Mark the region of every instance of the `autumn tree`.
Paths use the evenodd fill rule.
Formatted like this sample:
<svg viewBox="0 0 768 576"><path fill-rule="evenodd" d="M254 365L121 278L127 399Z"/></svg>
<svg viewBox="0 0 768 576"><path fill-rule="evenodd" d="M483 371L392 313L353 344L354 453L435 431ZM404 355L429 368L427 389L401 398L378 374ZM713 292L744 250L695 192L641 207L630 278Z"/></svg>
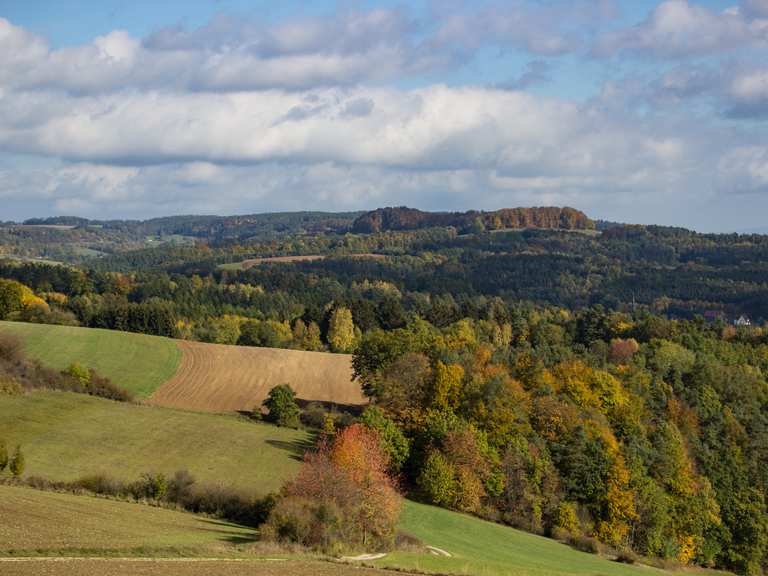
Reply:
<svg viewBox="0 0 768 576"><path fill-rule="evenodd" d="M395 529L401 507L401 499L388 472L388 460L379 443L379 434L364 425L354 424L335 434L332 442L322 445L317 452L307 454L296 479L284 486L283 496L271 514L264 533L279 540L293 541L302 544L327 550L339 546L362 546L368 549L387 549L394 541Z"/></svg>
<svg viewBox="0 0 768 576"><path fill-rule="evenodd" d="M355 328L351 312L347 307L339 306L332 311L329 321L328 332L328 341L332 351L336 352L347 353L353 350L355 343Z"/></svg>

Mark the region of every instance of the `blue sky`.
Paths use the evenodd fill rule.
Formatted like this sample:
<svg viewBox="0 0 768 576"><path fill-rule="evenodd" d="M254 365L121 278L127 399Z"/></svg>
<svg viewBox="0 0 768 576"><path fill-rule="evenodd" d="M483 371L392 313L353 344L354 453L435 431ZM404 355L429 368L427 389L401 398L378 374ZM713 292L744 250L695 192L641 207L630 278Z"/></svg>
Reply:
<svg viewBox="0 0 768 576"><path fill-rule="evenodd" d="M148 217L178 213L238 213L304 209L349 210L401 204L436 210L563 204L581 208L596 218L687 226L702 230L729 231L763 227L768 195L768 0L551 0L377 2L281 2L174 0L159 2L0 0L0 220L60 214L100 217Z"/></svg>

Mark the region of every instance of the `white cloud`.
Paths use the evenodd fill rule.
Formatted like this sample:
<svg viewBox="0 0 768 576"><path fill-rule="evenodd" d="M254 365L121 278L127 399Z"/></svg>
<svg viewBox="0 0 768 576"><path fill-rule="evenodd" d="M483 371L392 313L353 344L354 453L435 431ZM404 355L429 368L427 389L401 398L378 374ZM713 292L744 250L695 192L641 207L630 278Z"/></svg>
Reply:
<svg viewBox="0 0 768 576"><path fill-rule="evenodd" d="M731 77L727 87L725 99L728 113L735 117L759 117L768 116L768 67L761 68L744 68L736 71Z"/></svg>
<svg viewBox="0 0 768 576"><path fill-rule="evenodd" d="M747 146L734 148L722 157L718 164L718 176L721 188L729 193L751 193L768 194L768 146Z"/></svg>
<svg viewBox="0 0 768 576"><path fill-rule="evenodd" d="M747 13L738 9L727 9L719 13L687 0L665 0L654 9L647 19L636 26L602 34L593 46L593 54L600 56L611 56L621 52L666 58L679 58L718 53L747 45L764 45L768 39L768 21L761 19L759 14Z"/></svg>

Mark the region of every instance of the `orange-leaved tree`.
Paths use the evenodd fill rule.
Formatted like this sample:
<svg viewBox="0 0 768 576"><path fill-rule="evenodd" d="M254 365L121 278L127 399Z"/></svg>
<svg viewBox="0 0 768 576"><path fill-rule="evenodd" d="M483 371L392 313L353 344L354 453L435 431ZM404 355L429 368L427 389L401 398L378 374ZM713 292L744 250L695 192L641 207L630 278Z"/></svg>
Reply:
<svg viewBox="0 0 768 576"><path fill-rule="evenodd" d="M286 485L283 490L283 497L271 514L267 530L276 539L294 541L304 545L326 549L361 546L367 549L380 549L390 547L394 540L395 529L403 500L397 491L394 479L388 474L388 459L380 444L378 433L363 425L355 424L336 433L331 441L322 442L317 452L308 453L296 479Z"/></svg>

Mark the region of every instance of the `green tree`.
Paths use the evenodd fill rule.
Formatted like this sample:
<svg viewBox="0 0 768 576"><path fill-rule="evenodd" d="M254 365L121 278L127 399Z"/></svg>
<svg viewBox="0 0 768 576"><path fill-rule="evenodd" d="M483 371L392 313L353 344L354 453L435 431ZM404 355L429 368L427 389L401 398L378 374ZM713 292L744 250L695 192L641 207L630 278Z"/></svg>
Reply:
<svg viewBox="0 0 768 576"><path fill-rule="evenodd" d="M308 324L302 340L302 344L301 345L302 349L312 351L319 351L323 349L323 346L321 338L321 331L319 325L313 321Z"/></svg>
<svg viewBox="0 0 768 576"><path fill-rule="evenodd" d="M336 307L330 317L328 331L328 341L332 350L335 352L347 353L353 350L355 342L355 328L351 311L347 308L343 307Z"/></svg>
<svg viewBox="0 0 768 576"><path fill-rule="evenodd" d="M9 469L13 476L18 478L23 474L25 467L25 458L21 450L20 446L17 446L15 451L10 461Z"/></svg>
<svg viewBox="0 0 768 576"><path fill-rule="evenodd" d="M300 410L296 400L296 395L292 388L287 384L282 384L271 389L268 396L264 401L262 405L266 407L268 411L267 419L279 426L296 427L299 425Z"/></svg>
<svg viewBox="0 0 768 576"><path fill-rule="evenodd" d="M22 284L13 280L0 279L0 320L7 318L10 313L18 311L23 308L23 300L24 294Z"/></svg>
<svg viewBox="0 0 768 576"><path fill-rule="evenodd" d="M397 426L394 421L387 417L380 408L373 406L368 406L360 417L360 421L369 428L378 432L382 449L388 457L391 470L396 472L400 470L407 459L410 451L410 443L403 433Z"/></svg>
<svg viewBox="0 0 768 576"><path fill-rule="evenodd" d="M424 497L431 503L442 506L451 507L456 499L456 485L455 472L452 465L448 461L440 452L435 450L429 454L419 475L418 480L418 484Z"/></svg>
<svg viewBox="0 0 768 576"><path fill-rule="evenodd" d="M73 362L75 363L70 364L65 373L74 378L84 387L89 385L91 381L91 374L89 370L78 362Z"/></svg>

